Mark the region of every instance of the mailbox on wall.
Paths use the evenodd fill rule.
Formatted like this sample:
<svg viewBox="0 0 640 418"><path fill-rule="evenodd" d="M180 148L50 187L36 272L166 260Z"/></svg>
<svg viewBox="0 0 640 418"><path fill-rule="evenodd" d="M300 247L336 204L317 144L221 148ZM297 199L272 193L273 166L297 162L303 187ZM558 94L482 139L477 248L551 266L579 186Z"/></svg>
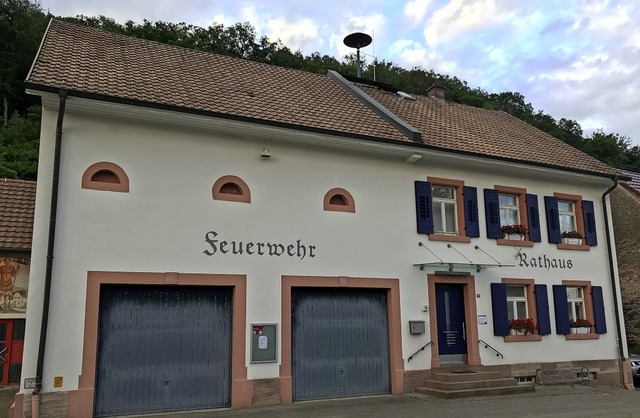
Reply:
<svg viewBox="0 0 640 418"><path fill-rule="evenodd" d="M423 334L426 332L425 325L425 321L423 320L410 320L409 322L410 330L410 334Z"/></svg>
<svg viewBox="0 0 640 418"><path fill-rule="evenodd" d="M277 361L277 324L251 324L251 363L271 363Z"/></svg>

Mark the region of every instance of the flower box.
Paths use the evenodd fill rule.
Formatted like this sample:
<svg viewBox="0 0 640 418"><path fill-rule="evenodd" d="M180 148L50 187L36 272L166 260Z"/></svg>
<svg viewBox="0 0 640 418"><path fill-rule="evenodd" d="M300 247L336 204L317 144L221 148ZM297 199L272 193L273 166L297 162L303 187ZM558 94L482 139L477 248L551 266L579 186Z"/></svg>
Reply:
<svg viewBox="0 0 640 418"><path fill-rule="evenodd" d="M505 239L510 240L520 241L524 241L524 235L516 234L505 234L504 237Z"/></svg>
<svg viewBox="0 0 640 418"><path fill-rule="evenodd" d="M571 329L571 333L574 334L589 334L591 331L591 327L574 327L572 328Z"/></svg>
<svg viewBox="0 0 640 418"><path fill-rule="evenodd" d="M510 329L510 335L514 336L515 335L529 335L525 333L526 332L522 330Z"/></svg>
<svg viewBox="0 0 640 418"><path fill-rule="evenodd" d="M578 245L582 245L583 241L583 239L579 238L562 238L562 243L565 244Z"/></svg>

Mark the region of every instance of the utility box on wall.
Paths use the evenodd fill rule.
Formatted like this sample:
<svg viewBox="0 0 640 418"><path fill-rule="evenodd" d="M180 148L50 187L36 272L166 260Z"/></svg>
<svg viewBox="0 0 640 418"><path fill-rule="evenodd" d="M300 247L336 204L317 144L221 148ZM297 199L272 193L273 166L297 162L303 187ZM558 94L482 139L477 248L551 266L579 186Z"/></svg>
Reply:
<svg viewBox="0 0 640 418"><path fill-rule="evenodd" d="M251 363L271 363L277 361L277 324L251 324Z"/></svg>
<svg viewBox="0 0 640 418"><path fill-rule="evenodd" d="M410 320L409 322L410 330L410 334L424 334L426 331L425 325L425 321L423 320Z"/></svg>

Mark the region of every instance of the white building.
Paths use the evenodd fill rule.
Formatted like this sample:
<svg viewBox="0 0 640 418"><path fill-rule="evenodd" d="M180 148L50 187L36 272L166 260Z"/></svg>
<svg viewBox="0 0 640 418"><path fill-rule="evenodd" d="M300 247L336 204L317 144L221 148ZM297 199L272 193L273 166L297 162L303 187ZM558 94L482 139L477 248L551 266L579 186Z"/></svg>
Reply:
<svg viewBox="0 0 640 418"><path fill-rule="evenodd" d="M22 385L13 413L21 417L46 398L53 412L79 417L295 402L299 400L411 391L436 374L461 365L474 372L495 367L524 382L551 369L581 371L600 384L628 385L628 364L607 195L616 181L617 171L504 113L445 102L442 88L433 88L434 97L405 98L386 87L349 81L339 74L318 75L194 51L52 21L26 83L30 92L43 98L42 134ZM510 335L509 319L530 319L539 329L531 335ZM51 208L56 208L53 259L47 274L47 245ZM504 237L501 227L520 223L528 229L524 237ZM578 230L584 237L582 243L560 243L562 230ZM585 319L592 323L581 333L570 328L570 320Z"/></svg>

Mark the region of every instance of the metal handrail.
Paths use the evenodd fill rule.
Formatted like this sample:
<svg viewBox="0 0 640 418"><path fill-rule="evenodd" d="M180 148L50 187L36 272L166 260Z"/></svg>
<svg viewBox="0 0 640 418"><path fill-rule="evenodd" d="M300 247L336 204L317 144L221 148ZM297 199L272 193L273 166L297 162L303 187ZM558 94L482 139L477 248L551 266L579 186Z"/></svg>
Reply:
<svg viewBox="0 0 640 418"><path fill-rule="evenodd" d="M425 344L425 345L415 352L409 357L407 361L410 362L412 358L416 356L416 355L422 351L423 351L430 345L434 343L431 341Z"/></svg>
<svg viewBox="0 0 640 418"><path fill-rule="evenodd" d="M502 357L500 358L504 359L504 355L497 350L489 344L488 343L481 339L478 342L485 345L483 346L492 350L496 353L497 358L498 357Z"/></svg>

